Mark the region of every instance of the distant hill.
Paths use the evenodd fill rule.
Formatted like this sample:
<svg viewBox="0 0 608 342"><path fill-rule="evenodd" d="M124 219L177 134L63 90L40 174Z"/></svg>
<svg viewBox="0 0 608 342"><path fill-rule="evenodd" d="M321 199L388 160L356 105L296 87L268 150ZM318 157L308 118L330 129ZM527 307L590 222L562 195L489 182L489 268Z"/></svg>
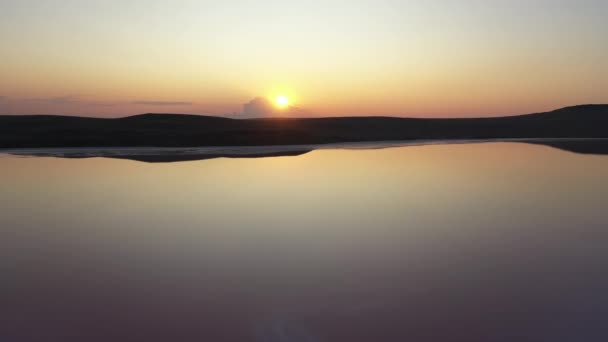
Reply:
<svg viewBox="0 0 608 342"><path fill-rule="evenodd" d="M544 113L528 114L528 116L532 116L543 119L566 120L570 119L585 120L606 120L608 115L607 111L608 105L581 105L575 106L567 107Z"/></svg>
<svg viewBox="0 0 608 342"><path fill-rule="evenodd" d="M608 138L608 105L583 105L564 108L549 112L494 118L432 119L384 117L283 118L241 120L218 117L172 114L147 114L111 119L63 116L36 115L22 116L0 116L0 148L71 147L86 147L151 146L160 147L284 145L397 140L543 138Z"/></svg>

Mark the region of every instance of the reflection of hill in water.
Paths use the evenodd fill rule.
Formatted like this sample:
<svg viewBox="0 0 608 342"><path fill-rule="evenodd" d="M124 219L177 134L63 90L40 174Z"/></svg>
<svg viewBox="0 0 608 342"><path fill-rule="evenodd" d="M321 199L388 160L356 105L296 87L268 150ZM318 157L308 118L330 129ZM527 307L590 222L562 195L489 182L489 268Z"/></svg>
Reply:
<svg viewBox="0 0 608 342"><path fill-rule="evenodd" d="M493 142L512 142L546 146L565 151L582 154L608 155L608 139L546 139L514 140L510 139L505 141L497 140L468 140L404 142L352 143L321 145L283 146L275 146L215 148L170 149L93 149L26 150L7 152L14 155L37 157L50 157L74 159L95 158L95 157L130 160L151 163L163 163L193 161L221 158L254 158L300 156L315 150L324 149L379 149L399 147L418 146L430 144L476 143Z"/></svg>
<svg viewBox="0 0 608 342"><path fill-rule="evenodd" d="M263 158L268 157L299 156L308 153L318 148L312 148L307 150L270 152L264 153L238 154L223 153L180 155L178 154L173 155L169 154L161 155L128 155L107 157L107 158L122 159L152 163L162 163L203 160L219 158ZM546 141L542 140L534 141L521 141L524 143L536 145L542 145L573 153L584 154L608 155L608 139L594 140L562 140ZM390 145L385 148L397 147ZM409 146L420 146L415 144Z"/></svg>
<svg viewBox="0 0 608 342"><path fill-rule="evenodd" d="M555 148L562 150L581 154L585 154L608 155L608 139L581 139L579 140L558 140L536 141L523 141L526 143L532 144L543 145Z"/></svg>
<svg viewBox="0 0 608 342"><path fill-rule="evenodd" d="M54 151L39 152L35 151L11 152L10 154L19 156L36 157L50 157L72 159L103 158L131 160L135 161L151 163L163 163L180 162L204 160L219 158L257 158L276 157L297 156L305 154L312 150L288 150L286 151L277 151L246 153L223 152L213 153L191 153L169 152L161 152L155 153L151 152L145 153L110 153L107 151L98 152Z"/></svg>
<svg viewBox="0 0 608 342"><path fill-rule="evenodd" d="M300 151L290 151L266 153L242 154L204 154L182 155L129 155L109 157L107 158L122 159L152 163L162 163L177 162L190 161L205 160L219 158L260 158L273 157L296 156L302 155L312 151L310 150L304 150Z"/></svg>

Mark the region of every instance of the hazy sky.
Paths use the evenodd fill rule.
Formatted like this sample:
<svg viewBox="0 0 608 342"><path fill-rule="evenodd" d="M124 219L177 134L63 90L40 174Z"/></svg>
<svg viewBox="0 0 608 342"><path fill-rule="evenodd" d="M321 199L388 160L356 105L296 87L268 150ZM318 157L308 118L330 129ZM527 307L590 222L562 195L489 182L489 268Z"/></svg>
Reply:
<svg viewBox="0 0 608 342"><path fill-rule="evenodd" d="M305 115L473 116L531 112L584 103L608 103L608 0L553 0L333 1L324 0L284 1L37 0L1 0L0 8L0 114L38 113L107 116L155 112L222 114L242 111L243 104L257 97L272 97L285 93Z"/></svg>

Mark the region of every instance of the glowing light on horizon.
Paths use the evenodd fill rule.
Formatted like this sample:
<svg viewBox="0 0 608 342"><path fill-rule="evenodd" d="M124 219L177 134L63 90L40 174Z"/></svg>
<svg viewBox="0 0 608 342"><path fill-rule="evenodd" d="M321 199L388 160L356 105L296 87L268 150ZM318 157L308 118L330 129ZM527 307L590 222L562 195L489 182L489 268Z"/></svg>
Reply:
<svg viewBox="0 0 608 342"><path fill-rule="evenodd" d="M288 106L290 102L289 98L287 96L283 95L280 95L276 97L275 100L276 105L280 108L284 108Z"/></svg>

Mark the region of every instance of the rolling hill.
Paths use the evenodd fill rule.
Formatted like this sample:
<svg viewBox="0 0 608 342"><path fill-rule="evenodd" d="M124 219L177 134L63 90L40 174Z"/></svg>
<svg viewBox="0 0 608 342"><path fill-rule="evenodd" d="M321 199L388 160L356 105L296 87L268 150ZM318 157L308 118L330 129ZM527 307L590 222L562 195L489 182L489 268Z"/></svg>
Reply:
<svg viewBox="0 0 608 342"><path fill-rule="evenodd" d="M485 118L434 119L383 117L276 118L270 119L250 119L244 120L206 116L171 114L145 114L113 119L48 115L0 116L0 148L85 147L151 146L160 147L286 145L399 140L543 138L608 138L608 105L583 105L564 108L549 112L503 117Z"/></svg>

